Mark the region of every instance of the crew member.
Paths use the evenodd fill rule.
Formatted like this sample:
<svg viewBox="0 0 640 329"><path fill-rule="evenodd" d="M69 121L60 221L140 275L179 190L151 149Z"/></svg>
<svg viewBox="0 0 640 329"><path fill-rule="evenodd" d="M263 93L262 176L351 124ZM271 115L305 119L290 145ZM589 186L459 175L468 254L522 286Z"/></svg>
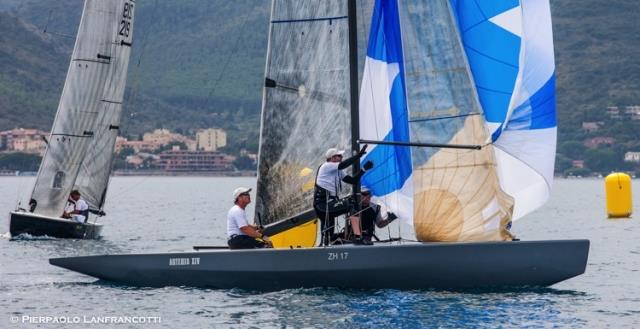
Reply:
<svg viewBox="0 0 640 329"><path fill-rule="evenodd" d="M245 208L251 201L250 192L252 188L240 187L233 191L234 206L229 211L227 217L227 227L228 245L230 249L247 249L272 247L272 244L268 237L262 234L258 226L252 224L248 224Z"/></svg>
<svg viewBox="0 0 640 329"><path fill-rule="evenodd" d="M398 217L393 212L387 212L386 218L383 218L380 205L371 202L371 192L366 187L362 187L361 192L361 210L359 214L350 217L350 221L353 232L355 236L353 240L355 244L372 245L372 239L375 234L375 227L382 228L386 226Z"/></svg>
<svg viewBox="0 0 640 329"><path fill-rule="evenodd" d="M321 222L322 239L321 244L326 246L330 244L333 236L336 217L349 212L353 208L352 204L348 198L340 199L340 194L342 187L342 182L352 184L356 184L365 171L373 168L373 163L369 160L363 165L363 169L353 176L346 175L343 170L349 167L361 158L366 152L366 144L357 154L343 161L343 157L344 151L333 148L328 149L325 154L326 162L321 165L318 169L315 183L314 200L313 205L317 215Z"/></svg>
<svg viewBox="0 0 640 329"><path fill-rule="evenodd" d="M89 207L85 200L82 199L79 190L72 190L67 202L67 206L65 208L61 217L64 218L71 219L79 223L84 223L87 221L89 213Z"/></svg>

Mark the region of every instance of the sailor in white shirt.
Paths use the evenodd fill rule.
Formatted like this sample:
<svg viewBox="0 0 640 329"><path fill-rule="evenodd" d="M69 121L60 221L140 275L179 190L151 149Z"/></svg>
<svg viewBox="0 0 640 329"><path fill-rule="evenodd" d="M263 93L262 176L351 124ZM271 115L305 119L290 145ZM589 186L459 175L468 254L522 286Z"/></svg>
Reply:
<svg viewBox="0 0 640 329"><path fill-rule="evenodd" d="M234 206L229 211L227 217L227 230L228 244L230 249L247 249L273 247L268 237L262 234L257 226L248 223L246 216L245 208L251 201L250 192L252 188L240 187L233 191Z"/></svg>
<svg viewBox="0 0 640 329"><path fill-rule="evenodd" d="M352 206L348 199L340 199L340 193L342 189L342 182L353 184L357 184L359 180L366 171L373 167L373 163L369 161L362 165L364 169L352 176L346 175L343 170L354 164L357 161L366 153L366 144L357 154L343 161L343 157L344 151L335 148L331 148L325 152L325 156L326 162L319 167L315 183L314 200L313 205L317 215L321 222L322 241L321 245L328 245L332 239L335 223L335 218L340 215L348 213L351 210Z"/></svg>
<svg viewBox="0 0 640 329"><path fill-rule="evenodd" d="M82 199L79 190L73 190L70 194L67 205L63 213L62 218L71 219L79 223L85 223L88 218L89 211L89 207L85 200Z"/></svg>

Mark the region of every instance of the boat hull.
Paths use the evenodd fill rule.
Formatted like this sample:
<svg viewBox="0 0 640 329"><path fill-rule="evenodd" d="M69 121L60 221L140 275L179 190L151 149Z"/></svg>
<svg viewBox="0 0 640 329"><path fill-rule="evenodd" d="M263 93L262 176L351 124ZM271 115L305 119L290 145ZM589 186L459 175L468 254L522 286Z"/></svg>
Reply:
<svg viewBox="0 0 640 329"><path fill-rule="evenodd" d="M10 234L14 237L23 234L29 234L32 236L46 236L58 238L79 239L95 239L99 237L102 229L102 224L88 223L79 223L68 220L43 216L24 212L10 212Z"/></svg>
<svg viewBox="0 0 640 329"><path fill-rule="evenodd" d="M173 286L184 286L218 288L237 288L268 291L292 288L329 287L376 289L384 288L401 289L460 289L500 287L548 286L581 274L585 271L589 248L589 240L559 240L548 241L461 243L421 243L385 246L351 246L293 249L218 250L203 252L192 252L153 254L109 255L49 259L51 264L105 280L127 285L152 287Z"/></svg>

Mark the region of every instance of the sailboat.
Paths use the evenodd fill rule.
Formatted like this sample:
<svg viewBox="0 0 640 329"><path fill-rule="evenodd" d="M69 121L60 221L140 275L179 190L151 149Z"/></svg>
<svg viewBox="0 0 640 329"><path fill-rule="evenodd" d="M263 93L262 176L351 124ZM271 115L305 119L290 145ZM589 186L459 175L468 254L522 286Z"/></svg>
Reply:
<svg viewBox="0 0 640 329"><path fill-rule="evenodd" d="M105 214L103 210L107 188L112 167L114 146L119 129L126 78L132 42L135 0L86 0L84 6L76 40L63 90L45 152L31 196L28 209L19 208L10 213L10 234L14 237L21 234L61 238L90 239L99 237L103 225L86 217L84 223L61 218L71 191L77 189L89 206L90 212L101 216Z"/></svg>
<svg viewBox="0 0 640 329"><path fill-rule="evenodd" d="M256 217L278 248L230 251L223 247L194 247L195 251L152 254L106 255L49 259L51 264L105 280L129 285L158 287L167 285L264 290L311 287L380 288L409 289L439 288L454 289L496 287L547 286L584 273L589 251L589 240L517 241L509 231L517 204L530 198L521 188L516 196L507 193L502 180L510 177L497 170L504 160L495 155L500 138L514 138L515 114L525 103L513 100L496 126L487 124L478 90L482 67L468 63L464 48L474 39L458 27L479 26L488 19L463 6L463 1L433 0L418 1L376 0L373 8L366 59L360 84L358 64L356 0L273 0L262 115ZM314 169L322 163L323 150L335 146L357 151L363 143L371 146L363 161L373 161L376 165L361 178L380 204L395 212L415 233L415 241L377 243L372 246L346 245L314 247L318 226L310 209ZM538 0L521 0L494 9L494 13L510 12L525 27L540 25L539 17L550 17L549 6L529 6ZM528 79L526 71L512 80L511 90L532 91L524 88ZM526 68L527 55L519 54L516 68ZM516 46L523 53L530 45L522 42ZM530 101L529 111L537 112L534 100ZM522 29L523 41L528 30Z"/></svg>

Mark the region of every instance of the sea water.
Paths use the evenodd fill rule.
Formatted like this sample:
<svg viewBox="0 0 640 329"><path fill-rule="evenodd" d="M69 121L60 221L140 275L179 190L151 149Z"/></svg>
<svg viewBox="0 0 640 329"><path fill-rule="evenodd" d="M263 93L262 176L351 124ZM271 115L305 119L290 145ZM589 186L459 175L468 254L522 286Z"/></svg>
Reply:
<svg viewBox="0 0 640 329"><path fill-rule="evenodd" d="M225 243L226 212L232 204L232 191L239 186L255 187L255 178L175 177L115 177L108 192L106 211L108 215L99 220L105 224L102 240L80 241L43 238L26 238L10 241L8 233L8 212L14 209L19 199L28 197L34 177L0 177L0 210L3 214L0 230L0 328L109 328L113 327L170 328L223 328L227 327L282 328L388 328L453 327L490 328L499 327L640 328L640 213L635 218L610 220L606 218L603 180L594 179L556 180L551 200L541 209L514 223L513 231L523 240L588 238L592 241L586 274L550 287L532 290L497 292L478 291L458 292L430 290L425 291L313 289L295 289L265 293L250 292L237 289L219 290L177 287L155 288L135 288L105 283L83 275L49 265L47 260L53 257L115 253L138 253L189 250L193 245L219 245ZM633 181L634 205L640 205L640 182Z"/></svg>

